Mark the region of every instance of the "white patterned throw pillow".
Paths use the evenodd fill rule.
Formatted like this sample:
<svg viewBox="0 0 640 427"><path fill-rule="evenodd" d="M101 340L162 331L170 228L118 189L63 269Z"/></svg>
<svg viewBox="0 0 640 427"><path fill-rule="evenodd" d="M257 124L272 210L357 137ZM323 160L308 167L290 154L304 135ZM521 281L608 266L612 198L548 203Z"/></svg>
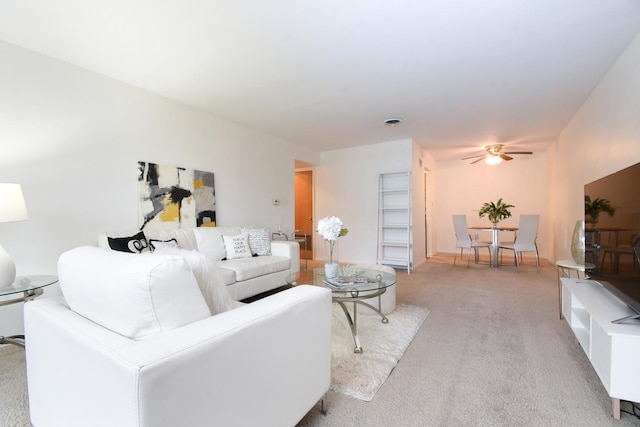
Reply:
<svg viewBox="0 0 640 427"><path fill-rule="evenodd" d="M157 250L163 248L179 248L179 246L176 239L175 238L166 240L149 239L149 244L151 248L151 250L155 252Z"/></svg>
<svg viewBox="0 0 640 427"><path fill-rule="evenodd" d="M247 234L240 234L231 236L225 235L222 236L223 238L226 250L226 256L227 260L242 258L252 257L252 255L249 244L249 239Z"/></svg>
<svg viewBox="0 0 640 427"><path fill-rule="evenodd" d="M269 228L247 228L241 227L241 233L247 234L249 238L249 244L252 254L260 256L271 255L271 246L269 232Z"/></svg>

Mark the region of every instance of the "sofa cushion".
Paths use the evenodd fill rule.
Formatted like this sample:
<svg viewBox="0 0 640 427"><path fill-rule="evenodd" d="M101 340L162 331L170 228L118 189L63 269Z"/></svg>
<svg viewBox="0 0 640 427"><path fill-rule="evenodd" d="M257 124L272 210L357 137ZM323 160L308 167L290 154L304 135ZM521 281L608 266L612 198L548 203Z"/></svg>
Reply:
<svg viewBox="0 0 640 427"><path fill-rule="evenodd" d="M133 254L86 246L73 249L62 254L58 262L59 283L66 300L72 310L100 325L124 336L137 340L160 334L169 330L209 317L210 313L194 275L184 259L173 255Z"/></svg>
<svg viewBox="0 0 640 427"><path fill-rule="evenodd" d="M153 254L171 255L175 255L184 259L188 264L197 280L201 292L213 316L240 306L245 304L233 300L229 294L227 286L235 281L235 276L233 272L229 270L218 268L215 263L203 254L197 251L166 247L157 249Z"/></svg>
<svg viewBox="0 0 640 427"><path fill-rule="evenodd" d="M144 230L145 234L149 240L167 241L174 239L176 240L179 248L191 250L195 250L197 246L194 234L192 228L175 228L177 229L155 230Z"/></svg>
<svg viewBox="0 0 640 427"><path fill-rule="evenodd" d="M219 261L215 264L224 269L235 271L235 280L239 282L272 273L289 269L290 267L290 258L277 256L263 256L256 257Z"/></svg>
<svg viewBox="0 0 640 427"><path fill-rule="evenodd" d="M121 237L108 237L108 243L110 248L117 251L133 253L139 253L146 252L150 251L149 244L147 239L144 233L141 231L133 235Z"/></svg>
<svg viewBox="0 0 640 427"><path fill-rule="evenodd" d="M143 232L147 240L158 240L165 241L173 239L176 239L179 248L193 250L197 249L196 239L191 228L179 228L177 229L155 230L149 230L145 229ZM111 248L108 242L109 238L116 238L127 237L135 234L138 232L123 232L106 232L98 234L98 247L105 248Z"/></svg>
<svg viewBox="0 0 640 427"><path fill-rule="evenodd" d="M250 249L248 235L246 234L239 234L231 236L223 235L223 240L225 245L226 253L226 259L229 260L240 258L244 258L253 257Z"/></svg>
<svg viewBox="0 0 640 427"><path fill-rule="evenodd" d="M236 227L200 227L192 229L197 245L197 250L203 253L215 261L221 260L227 256L226 250L222 236L225 235L235 235L240 234L240 226Z"/></svg>
<svg viewBox="0 0 640 427"><path fill-rule="evenodd" d="M167 248L179 248L178 241L174 238L166 240L149 239L149 243L151 250L155 252L157 250Z"/></svg>
<svg viewBox="0 0 640 427"><path fill-rule="evenodd" d="M267 228L247 228L241 227L241 233L246 233L249 237L249 243L251 250L252 254L260 256L271 255L271 251L270 230Z"/></svg>

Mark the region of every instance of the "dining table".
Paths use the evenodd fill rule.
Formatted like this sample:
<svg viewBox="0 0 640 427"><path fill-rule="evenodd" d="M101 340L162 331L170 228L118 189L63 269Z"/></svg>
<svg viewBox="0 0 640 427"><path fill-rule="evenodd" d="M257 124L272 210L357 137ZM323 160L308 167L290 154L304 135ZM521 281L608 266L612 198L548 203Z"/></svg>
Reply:
<svg viewBox="0 0 640 427"><path fill-rule="evenodd" d="M492 253L491 266L496 268L499 266L498 259L499 238L499 234L501 231L506 232L514 232L514 239L519 227L487 226L470 226L469 229L474 230L475 234L474 238L476 242L479 241L479 236L480 232L492 232L492 247L491 245ZM476 263L478 260L478 254L476 250Z"/></svg>

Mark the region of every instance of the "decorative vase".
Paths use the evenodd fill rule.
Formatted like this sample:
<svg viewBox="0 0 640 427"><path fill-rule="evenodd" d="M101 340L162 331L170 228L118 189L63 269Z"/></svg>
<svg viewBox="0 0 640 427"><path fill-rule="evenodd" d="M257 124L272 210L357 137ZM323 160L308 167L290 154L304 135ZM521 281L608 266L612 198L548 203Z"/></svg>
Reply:
<svg viewBox="0 0 640 427"><path fill-rule="evenodd" d="M572 236L571 247L571 254L573 259L576 264L581 265L585 265L585 225L584 220L578 220L575 225Z"/></svg>
<svg viewBox="0 0 640 427"><path fill-rule="evenodd" d="M328 257L324 266L325 270L325 277L330 279L338 277L339 273L339 268L337 252L337 239L332 241L325 240L325 255Z"/></svg>
<svg viewBox="0 0 640 427"><path fill-rule="evenodd" d="M333 279L338 277L339 267L340 266L336 263L325 263L324 266L325 273L325 277L329 279Z"/></svg>

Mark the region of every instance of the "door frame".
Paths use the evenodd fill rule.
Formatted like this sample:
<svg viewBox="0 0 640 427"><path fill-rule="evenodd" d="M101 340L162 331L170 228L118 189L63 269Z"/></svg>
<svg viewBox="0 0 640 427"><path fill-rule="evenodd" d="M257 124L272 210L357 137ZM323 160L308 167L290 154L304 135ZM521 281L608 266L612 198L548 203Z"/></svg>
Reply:
<svg viewBox="0 0 640 427"><path fill-rule="evenodd" d="M315 198L315 168L311 167L306 167L302 168L295 168L294 171L294 229L296 220L295 215L295 204L297 203L295 187L295 173L300 172L310 172L311 174L311 229L307 236L309 243L308 250L310 257L309 259L313 260L315 257L314 243L315 226L314 228L315 220L315 205L316 207Z"/></svg>

